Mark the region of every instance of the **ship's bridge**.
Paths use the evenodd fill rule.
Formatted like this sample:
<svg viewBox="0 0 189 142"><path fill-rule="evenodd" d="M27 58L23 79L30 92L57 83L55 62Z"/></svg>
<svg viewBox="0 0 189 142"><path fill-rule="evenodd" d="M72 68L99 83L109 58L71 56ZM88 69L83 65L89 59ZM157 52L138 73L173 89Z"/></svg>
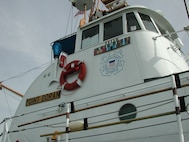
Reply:
<svg viewBox="0 0 189 142"><path fill-rule="evenodd" d="M178 38L177 34L172 34L171 36L171 33L175 32L175 31L169 22L158 12L153 11L141 6L127 6L124 11L122 9L111 13L106 12L102 11L103 16L91 22L80 28L77 37L77 42L79 46L77 47L76 48L75 52L79 51L83 49L89 48L98 44L104 42L114 39L122 35L129 34L135 32L148 31L156 33L156 36L161 35L167 35L165 36L168 40L173 41Z"/></svg>
<svg viewBox="0 0 189 142"><path fill-rule="evenodd" d="M64 39L56 40L58 41L64 46L63 51L69 55L82 50L88 48L92 47L103 42L105 42L115 38L123 35L128 34L144 31L148 31L156 33L156 36L162 35L172 42L176 40L178 37L174 29L170 23L163 17L161 12L156 12L146 8L142 6L129 6L125 8L124 12L122 9L114 12L110 13L103 11L101 11L103 15L99 18L92 21L82 27L78 28L77 37L77 46L75 46L76 38L76 33L73 34L63 38Z"/></svg>
<svg viewBox="0 0 189 142"><path fill-rule="evenodd" d="M84 61L87 67L87 76L85 80L85 87L91 90L97 90L94 88L102 88L103 92L113 89L126 87L166 76L171 74L183 72L189 69L181 51L182 44L179 42L177 34L171 25L160 13L141 6L128 6L109 13L102 11L102 16L92 20L92 21L78 28L77 33L57 41L63 45L63 51L68 54L67 61L68 63L74 60L79 60ZM116 80L120 83L112 83L107 86L107 82L112 82L112 80ZM86 91L81 93L86 94ZM93 86L90 84L96 84Z"/></svg>
<svg viewBox="0 0 189 142"><path fill-rule="evenodd" d="M105 11L101 11L101 17L99 17L81 27L79 27L77 33L63 39L59 40L63 46L63 51L69 55L75 53L81 52L90 48L94 49L94 54L104 53L113 49L113 45L116 44L125 38L129 39L132 46L135 57L135 59L129 59L132 61L136 61L139 67L140 72L143 79L155 78L163 76L182 71L188 70L188 66L186 65L180 51L182 44L179 39L174 29L170 23L164 18L161 12L157 12L149 9L142 6L128 6L112 12ZM166 70L161 70L165 65L169 68ZM105 48L101 47L105 46Z"/></svg>

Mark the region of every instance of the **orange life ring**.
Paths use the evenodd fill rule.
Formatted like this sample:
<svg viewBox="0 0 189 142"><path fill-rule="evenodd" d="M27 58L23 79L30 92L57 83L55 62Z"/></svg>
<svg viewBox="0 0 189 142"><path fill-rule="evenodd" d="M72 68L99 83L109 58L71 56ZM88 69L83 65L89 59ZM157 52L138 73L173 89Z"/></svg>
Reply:
<svg viewBox="0 0 189 142"><path fill-rule="evenodd" d="M81 86L82 82L84 79L86 75L86 67L85 63L78 60L74 60L76 61L73 61L66 65L63 70L60 77L60 83L61 87L63 84L64 89L69 91L79 88ZM68 83L66 79L67 75L69 75L77 71L79 72L78 76L76 80L70 83Z"/></svg>

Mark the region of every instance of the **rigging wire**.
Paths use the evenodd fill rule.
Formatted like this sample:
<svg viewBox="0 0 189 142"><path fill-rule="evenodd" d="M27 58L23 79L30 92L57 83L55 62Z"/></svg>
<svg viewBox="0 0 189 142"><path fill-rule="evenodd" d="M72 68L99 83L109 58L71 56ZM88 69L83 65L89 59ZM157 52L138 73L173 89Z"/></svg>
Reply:
<svg viewBox="0 0 189 142"><path fill-rule="evenodd" d="M22 132L24 131L20 131L22 130L18 128L19 130L18 131L19 133L17 134L21 137L24 136L27 140L28 142L32 142L32 140L30 140L30 139L27 135ZM15 121L11 121L15 128L16 127L17 127L14 122ZM9 120L10 120L10 119L9 118ZM8 133L9 133L9 132L8 131Z"/></svg>
<svg viewBox="0 0 189 142"><path fill-rule="evenodd" d="M124 131L130 131L132 129L132 130L145 128L150 127L161 125L168 124L169 123L173 123L177 121L170 121L168 122L167 122L156 124L146 126L133 128L130 129L117 131L115 132L110 132L113 133L118 133ZM18 130L9 131L9 133L15 133L21 131L25 131L33 129L35 129L43 127L48 127L55 128L48 125L44 125L42 126L32 127L24 129ZM189 120L189 118L186 118L184 119L181 120L184 121ZM78 139L81 137L77 137L75 138L71 138L74 139ZM90 135L92 136L87 136L89 137L96 136L94 135ZM65 126L62 126L63 130ZM101 134L103 135L107 134L105 133Z"/></svg>
<svg viewBox="0 0 189 142"><path fill-rule="evenodd" d="M55 127L51 126L52 124L48 125L39 126L31 127L23 129L15 130L9 131L9 133L15 133L21 131L25 131L29 130L34 129L45 127L50 128L48 127L52 128L56 128L61 127L63 130L65 127L66 126L61 126ZM186 118L184 119L181 120L184 121L189 120L189 118ZM148 127L152 126L153 125L148 125ZM134 128L137 129L139 128ZM127 131L129 130L124 130ZM175 120L174 122L176 122ZM166 121L166 123L167 123L167 122ZM53 125L54 125L54 124L53 123Z"/></svg>
<svg viewBox="0 0 189 142"><path fill-rule="evenodd" d="M14 76L8 78L4 80L0 81L0 83L8 81L13 79L22 77L26 75L28 73L35 70L44 68L50 65L52 63L50 62L43 64L39 66L33 68L24 72L18 74ZM6 95L7 94L3 88L4 95L5 93L5 98L7 103L9 112L12 117L10 118L19 117L17 116L12 116L12 111L11 113L9 102L8 104L8 99ZM0 123L0 126L3 122L4 124L5 119ZM14 98L16 98L15 96Z"/></svg>
<svg viewBox="0 0 189 142"><path fill-rule="evenodd" d="M72 29L73 25L73 4L71 7L71 17L70 15L71 21L71 25L70 23L71 27L71 34L73 31L73 27Z"/></svg>
<svg viewBox="0 0 189 142"><path fill-rule="evenodd" d="M122 89L126 89L128 87L124 88L126 87L118 89L117 89L101 93L97 94L93 96L86 97L84 98L76 99L75 102L83 101L89 99L91 99L97 97L102 96L109 93L113 93L117 91ZM117 96L124 96L125 98L125 96L130 94L131 93L137 92L141 92L145 90L146 89L148 89L156 86L157 85L152 85L150 86L145 88L141 88L134 90L129 91L122 93L117 94ZM90 103L94 102L98 102L103 99L96 100L94 99L94 100L87 103L87 104ZM105 97L110 99L116 96L111 96L109 97ZM132 85L134 86L132 87L137 86L141 84L143 83L140 83L136 85ZM160 85L162 85L167 84L167 82L165 82ZM162 78L164 78L163 76ZM161 84L157 84L159 85Z"/></svg>
<svg viewBox="0 0 189 142"><path fill-rule="evenodd" d="M160 106L162 106L170 103L173 102L172 100L168 99L166 100L164 100L159 102L159 101L152 103L139 106L138 108L140 107L144 107L156 104L158 104L160 105L157 105L153 107L147 108L140 111L135 112L131 112L134 113L139 113L144 112L151 109L158 108ZM57 122L59 123L54 123L46 125L41 124L41 126L37 126L35 127L24 129L25 130L38 128L45 127L57 128L58 127L65 127L63 126L52 126L55 125L63 124L66 122ZM98 123L100 122L104 122L105 120L105 122L112 119L117 119L117 118L129 115L130 115L132 114L130 113L128 114L122 115L118 117L106 119L101 121L90 123L91 124L89 125ZM88 119L102 116L115 113L119 112L117 111L112 111L114 112L105 113L93 116L87 117ZM81 119L73 119L75 120L71 120L74 121L78 121ZM40 124L35 124L38 125ZM161 104L159 104L160 102ZM164 102L166 103L163 103Z"/></svg>
<svg viewBox="0 0 189 142"><path fill-rule="evenodd" d="M71 14L73 10L72 6L73 7L72 5L71 5L68 17L68 20L65 32L65 37L67 35L68 31L69 23L71 20Z"/></svg>
<svg viewBox="0 0 189 142"><path fill-rule="evenodd" d="M140 97L146 95L144 96L149 95L151 95L155 93L157 93L157 91L153 92L147 93L146 94L138 95L134 97L122 99L120 100L121 99L112 102L108 102L97 105L95 105L91 107L82 108L75 111L77 111L77 112L86 110L91 108L98 107L103 105L107 105L111 103L115 103L126 100L131 99L135 99L136 97ZM19 126L29 125L30 123L34 124L32 123L35 123L49 119L55 118L58 117L65 115L65 113L61 114L60 114L45 118L37 120L36 120L32 122L20 125ZM159 90L158 93L160 93L160 92L169 90L171 88L167 88L165 89Z"/></svg>
<svg viewBox="0 0 189 142"><path fill-rule="evenodd" d="M38 112L39 112L53 108L60 106L58 105L60 104L52 106L51 106L36 110L30 112L24 113L17 115L11 117L11 119L12 119L20 117L31 114ZM152 103L148 104L146 104L138 107L142 107L152 105L163 102L168 101L171 99L167 99L169 100L165 100ZM88 118L94 117L98 117L103 115L110 114L108 113L102 113L104 114L100 114L96 116L92 116ZM115 112L110 112L110 113L114 113ZM75 120L73 121L78 121L76 120Z"/></svg>
<svg viewBox="0 0 189 142"><path fill-rule="evenodd" d="M10 104L9 104L7 96L4 89L3 90L6 102L8 107L8 111L9 111L11 117L12 117L12 113L10 108Z"/></svg>
<svg viewBox="0 0 189 142"><path fill-rule="evenodd" d="M163 101L161 101L166 103L161 104L148 108L142 110L129 113L118 116L119 117L110 118L103 120L91 123L91 124L95 124L101 122L105 122L111 120L116 119L120 117L130 116L128 115L137 114L135 113L139 114L139 113L147 111L152 109L157 108L161 106L166 105L173 102L172 100L168 102ZM155 103L150 104L147 106L151 105L159 103L160 102L157 102ZM137 108L142 107L144 106L140 106ZM114 112L112 113L116 113L118 112Z"/></svg>
<svg viewBox="0 0 189 142"><path fill-rule="evenodd" d="M136 130L140 129L145 128L156 126L163 125L170 123L172 123L176 122L175 119L174 121L170 121L162 123L160 123L149 125L139 127L129 128L131 129L119 130L110 132L106 132L102 133L94 134L83 136L72 138L69 140L78 139L84 138L97 136L104 135L105 135L117 133L129 131Z"/></svg>
<svg viewBox="0 0 189 142"><path fill-rule="evenodd" d="M35 70L44 68L50 65L51 63L52 62L48 62L46 63L41 65L33 68L26 71L13 76L1 81L0 82L1 83L8 81L13 79L22 77L29 73L30 72Z"/></svg>
<svg viewBox="0 0 189 142"><path fill-rule="evenodd" d="M48 109L59 106L57 105L53 106L52 106L41 109L30 112L22 114L15 116L11 117L13 118L20 117L24 115L31 114L33 113L42 111ZM118 95L122 95L124 94L120 94ZM93 102L92 100L91 104ZM127 93L129 93L128 91ZM96 99L95 101L97 101Z"/></svg>
<svg viewBox="0 0 189 142"><path fill-rule="evenodd" d="M78 30L77 29L78 19L79 21L79 16L77 16L75 22L74 31Z"/></svg>
<svg viewBox="0 0 189 142"><path fill-rule="evenodd" d="M105 121L119 118L120 117L127 116L133 114L134 113L138 113L146 111L151 109L156 108L160 106L166 105L174 101L170 99L166 99L168 100L159 101L152 103L147 104L139 106L136 108L144 107L152 105L159 104L155 106L148 108L145 109L140 111L128 113L129 114L124 114L119 116L119 117L111 118L95 122L91 123L91 124ZM105 113L93 116L87 117L89 120L89 118L93 118L102 116L115 113L119 112L117 111L113 111L111 112ZM81 119L73 119L75 120L71 120L74 121L78 121ZM158 103L162 103L164 104L160 104ZM164 103L162 102L166 102ZM126 110L125 108L124 110Z"/></svg>
<svg viewBox="0 0 189 142"><path fill-rule="evenodd" d="M70 140L81 139L82 138L93 137L98 136L99 137L101 135L106 135L110 134L119 133L123 132L136 130L141 129L152 127L157 126L164 125L176 122L177 121L174 120L170 121L159 123L154 124L150 125L143 126L139 127L129 128L131 129L120 130L109 132L107 132L95 134L82 136L80 137L70 138ZM141 139L141 137L139 138L134 137L129 139L124 139L127 140ZM156 137L161 136L163 135L157 135L153 136L149 136L152 137ZM165 135L167 135L166 133ZM144 136L143 138L145 138ZM120 141L119 139L118 141Z"/></svg>
<svg viewBox="0 0 189 142"><path fill-rule="evenodd" d="M22 129L9 131L9 133L15 133L15 132L28 130L40 128L46 127L49 128L63 128L64 130L65 126L64 123L66 124L66 122L59 122L58 123L48 124L49 125L39 124L34 124L38 126L30 127ZM55 126L56 124L57 125L58 125L60 126ZM58 124L64 124L62 125L61 125Z"/></svg>
<svg viewBox="0 0 189 142"><path fill-rule="evenodd" d="M189 13L187 5L186 0L184 0L184 3L186 11L188 18L189 20Z"/></svg>
<svg viewBox="0 0 189 142"><path fill-rule="evenodd" d="M22 98L19 97L19 98L14 95L13 94L15 93L11 94L7 92L5 92L7 90L5 89L4 89L4 93L8 94L7 95L11 97L20 102Z"/></svg>
<svg viewBox="0 0 189 142"><path fill-rule="evenodd" d="M53 106L52 106L45 108L41 108L43 109L36 110L29 112L18 115L13 116L9 119L12 119L20 117L34 113L38 112L52 108L59 106L57 105ZM0 124L1 125L4 121L4 119Z"/></svg>

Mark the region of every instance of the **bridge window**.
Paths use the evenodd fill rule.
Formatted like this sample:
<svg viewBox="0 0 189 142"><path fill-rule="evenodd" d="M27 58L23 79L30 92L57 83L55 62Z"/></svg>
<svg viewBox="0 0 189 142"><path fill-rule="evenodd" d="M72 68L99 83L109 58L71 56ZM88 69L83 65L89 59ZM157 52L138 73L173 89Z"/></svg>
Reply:
<svg viewBox="0 0 189 142"><path fill-rule="evenodd" d="M75 49L76 35L77 34L72 34L74 35L71 35L65 38L55 41L54 43L56 43L56 42L62 46L63 50L63 52L64 52L69 55L74 53Z"/></svg>
<svg viewBox="0 0 189 142"><path fill-rule="evenodd" d="M159 33L158 32L151 19L149 16L141 13L139 13L140 16L146 29L147 30L155 32Z"/></svg>
<svg viewBox="0 0 189 142"><path fill-rule="evenodd" d="M112 21L108 22L104 24L104 40L106 40L117 36L123 34L123 28L122 17L118 17L120 18L115 19Z"/></svg>
<svg viewBox="0 0 189 142"><path fill-rule="evenodd" d="M141 30L141 28L133 12L129 13L127 13L126 16L127 24L127 28L128 32L132 32L137 30Z"/></svg>
<svg viewBox="0 0 189 142"><path fill-rule="evenodd" d="M82 38L82 49L85 48L86 48L95 44L99 42L99 25L98 25L96 26L95 26L86 30L83 31Z"/></svg>

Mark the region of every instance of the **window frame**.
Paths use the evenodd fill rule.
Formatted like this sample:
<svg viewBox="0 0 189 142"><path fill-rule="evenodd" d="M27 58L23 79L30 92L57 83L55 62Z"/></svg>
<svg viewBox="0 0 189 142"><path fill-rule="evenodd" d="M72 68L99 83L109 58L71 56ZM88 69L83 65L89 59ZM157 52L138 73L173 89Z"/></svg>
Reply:
<svg viewBox="0 0 189 142"><path fill-rule="evenodd" d="M125 33L124 30L124 22L123 21L124 19L122 15L120 15L114 18L115 19L108 20L103 22L103 41L109 40L113 38L117 37L124 34ZM121 18L119 19L121 19L120 24L121 22L121 26L119 27L122 27L120 31L122 32L117 34L116 34L107 38L105 38L106 34L105 36L105 24L109 23L117 19Z"/></svg>
<svg viewBox="0 0 189 142"><path fill-rule="evenodd" d="M130 12L125 13L126 21L126 32L129 33L133 32L140 31L143 29L143 25L141 25L141 20L142 19L138 18L138 12L134 11L130 11ZM127 14L130 14L128 13L133 13L137 22L140 29L135 30L131 31L129 31L128 25Z"/></svg>
<svg viewBox="0 0 189 142"><path fill-rule="evenodd" d="M148 31L154 32L155 33L159 33L159 31L155 23L151 17L150 15L140 12L138 12L139 18L140 16L141 21L144 26L144 29ZM151 30L147 27L150 27L146 25L142 17L142 15L147 16L149 18L150 22L153 27L151 27L155 29L153 30Z"/></svg>
<svg viewBox="0 0 189 142"><path fill-rule="evenodd" d="M100 30L100 24L96 24L98 25L93 25L90 27L83 30L82 29L81 40L81 49L85 49L95 45L96 44L98 44L100 40L100 33L101 35ZM97 27L98 29L97 28L98 31L94 33L97 33L92 36L87 36L89 37L85 38L83 38L84 34L84 32L89 32L89 30L93 29L93 28ZM94 39L94 36L97 36L97 40L93 43L92 44L91 41L94 41L93 37ZM90 40L90 43L88 44L84 44L84 41L87 42L87 39L88 38L91 38L89 39L88 40L89 42Z"/></svg>

